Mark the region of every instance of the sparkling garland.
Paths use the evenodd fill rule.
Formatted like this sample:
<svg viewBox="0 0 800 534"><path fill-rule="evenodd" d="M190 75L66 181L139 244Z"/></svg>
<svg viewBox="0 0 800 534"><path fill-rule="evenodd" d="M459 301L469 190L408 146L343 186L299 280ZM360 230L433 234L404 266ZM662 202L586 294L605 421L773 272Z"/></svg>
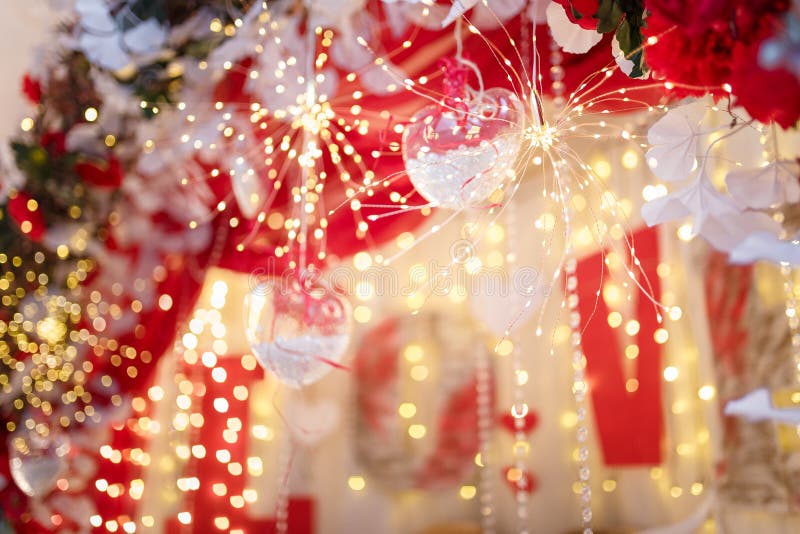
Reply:
<svg viewBox="0 0 800 534"><path fill-rule="evenodd" d="M568 311L568 321L571 333L570 338L573 370L572 391L576 409L577 422L576 429L576 438L578 445L578 482L580 486L579 500L580 506L580 520L584 534L592 534L592 515L588 438L586 397L588 390L585 374L586 359L582 347L582 323L579 308L578 279L576 273L577 261L572 242L572 232L569 203L567 199L562 199L565 203L564 212L567 244L564 255L565 261L564 266L566 294L564 298ZM566 102L563 95L565 88L563 80L565 72L562 66L563 55L555 40L551 38L549 59L553 105L556 110L562 110Z"/></svg>
<svg viewBox="0 0 800 534"><path fill-rule="evenodd" d="M529 416L530 409L525 400L523 387L527 382L527 372L525 368L524 356L520 344L519 336L509 334L513 347L511 356L512 360L513 402L511 410L514 424L513 434L514 438L513 450L514 466L516 470L515 490L517 531L521 534L528 534L528 494L531 490L532 479L528 473L526 461L530 447L526 430L526 422ZM511 202L506 208L507 226L507 259L509 268L513 270L513 266L517 263L518 244L515 203Z"/></svg>
<svg viewBox="0 0 800 534"><path fill-rule="evenodd" d="M580 489L580 518L583 529L583 534L592 534L591 524L592 518L590 477L586 398L589 389L584 374L586 362L582 347L581 318L579 310L578 281L576 274L577 261L571 246L568 246L564 271L566 276L566 302L569 313L569 324L571 331L570 339L572 350L573 381L572 388L577 415L576 437L578 444L578 474Z"/></svg>
<svg viewBox="0 0 800 534"><path fill-rule="evenodd" d="M479 501L481 520L481 529L484 534L491 534L495 533L494 501L493 464L491 456L492 452L491 444L494 421L491 380L491 358L488 351L480 350L476 360L476 384L478 427L479 453Z"/></svg>

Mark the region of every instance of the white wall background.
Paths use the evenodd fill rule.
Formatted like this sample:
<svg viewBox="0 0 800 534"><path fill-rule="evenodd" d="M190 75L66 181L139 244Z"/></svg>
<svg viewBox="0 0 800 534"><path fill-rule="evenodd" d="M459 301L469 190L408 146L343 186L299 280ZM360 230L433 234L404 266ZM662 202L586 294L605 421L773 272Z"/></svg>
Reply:
<svg viewBox="0 0 800 534"><path fill-rule="evenodd" d="M49 9L49 0L3 0L0 4L0 76L2 80L0 84L0 139L4 142L17 131L19 122L29 108L29 104L21 93L21 80L34 57L33 48L45 40L47 27L56 19L56 15Z"/></svg>

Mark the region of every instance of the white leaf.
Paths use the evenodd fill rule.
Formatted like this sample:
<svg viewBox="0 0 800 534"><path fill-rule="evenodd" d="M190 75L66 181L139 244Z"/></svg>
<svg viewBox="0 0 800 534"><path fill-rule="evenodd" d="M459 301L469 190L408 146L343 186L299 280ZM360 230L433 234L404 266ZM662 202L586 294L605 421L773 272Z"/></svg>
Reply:
<svg viewBox="0 0 800 534"><path fill-rule="evenodd" d="M144 54L153 52L160 49L164 44L167 34L167 30L154 19L149 19L123 33L123 42L128 49L134 53L139 54Z"/></svg>
<svg viewBox="0 0 800 534"><path fill-rule="evenodd" d="M582 28L578 25L571 22L561 5L552 2L546 9L546 16L553 38L556 42L565 52L579 54L585 53L602 40L603 35L596 31Z"/></svg>
<svg viewBox="0 0 800 534"><path fill-rule="evenodd" d="M612 40L612 54L621 71L629 77L634 67L634 62L626 57L625 53L621 49L616 33Z"/></svg>
<svg viewBox="0 0 800 534"><path fill-rule="evenodd" d="M783 240L773 233L769 232L757 232L749 235L732 250L729 258L732 263L747 264L760 260L770 261L776 263L784 263L796 266L800 264L800 235L791 240Z"/></svg>
<svg viewBox="0 0 800 534"><path fill-rule="evenodd" d="M751 211L729 212L717 215L710 215L702 219L697 229L698 233L716 249L721 251L730 253L740 245L742 241L752 234L763 232L773 233L779 231L779 225L770 217L764 213Z"/></svg>
<svg viewBox="0 0 800 534"><path fill-rule="evenodd" d="M405 15L405 11L404 6L395 2L385 4L384 8L385 18L385 24L391 31L393 37L399 38L408 27L408 21Z"/></svg>
<svg viewBox="0 0 800 534"><path fill-rule="evenodd" d="M446 17L442 22L441 27L443 28L449 25L478 3L478 0L453 0L453 3Z"/></svg>
<svg viewBox="0 0 800 534"><path fill-rule="evenodd" d="M692 235L701 235L715 248L729 253L748 235L759 231L777 232L778 225L768 216L759 212L746 211L731 198L718 192L704 176L700 176L693 184L685 188L645 203L641 210L642 217L649 226L654 226L665 222L679 220L689 216L693 217L692 226Z"/></svg>
<svg viewBox="0 0 800 534"><path fill-rule="evenodd" d="M110 15L108 10L108 6L104 0L76 0L75 8L80 17L80 24L87 32L96 33L104 33L115 32L117 28L116 23Z"/></svg>
<svg viewBox="0 0 800 534"><path fill-rule="evenodd" d="M753 208L760 209L782 204L797 202L800 198L800 183L798 179L800 175L800 165L794 161L775 161L763 167L730 171L726 177L727 188L732 196L747 206Z"/></svg>
<svg viewBox="0 0 800 534"><path fill-rule="evenodd" d="M785 423L797 426L800 425L800 408L775 408L772 403L770 392L764 388L759 388L747 394L743 397L727 402L724 409L725 415L739 416L748 421L755 422L768 420Z"/></svg>
<svg viewBox="0 0 800 534"><path fill-rule="evenodd" d="M696 166L697 138L699 131L699 126L705 114L706 108L704 104L698 102L672 109L663 117L656 122L648 131L648 142L651 147L646 156L648 164L656 176L665 181L677 181L687 179Z"/></svg>
<svg viewBox="0 0 800 534"><path fill-rule="evenodd" d="M688 206L690 199L690 195L694 194L694 188L688 188L656 198L645 203L641 209L641 214L644 221L650 226L662 224L666 222L680 220L692 214Z"/></svg>
<svg viewBox="0 0 800 534"><path fill-rule="evenodd" d="M98 123L79 123L70 128L66 136L65 145L66 149L71 152L83 152L96 153L97 149L100 144L100 129Z"/></svg>
<svg viewBox="0 0 800 534"><path fill-rule="evenodd" d="M122 49L120 42L120 36L115 33L108 36L95 35L87 33L82 33L79 39L79 45L81 49L87 57L92 63L108 70L115 71L120 70L127 66L130 62L130 58L126 52Z"/></svg>

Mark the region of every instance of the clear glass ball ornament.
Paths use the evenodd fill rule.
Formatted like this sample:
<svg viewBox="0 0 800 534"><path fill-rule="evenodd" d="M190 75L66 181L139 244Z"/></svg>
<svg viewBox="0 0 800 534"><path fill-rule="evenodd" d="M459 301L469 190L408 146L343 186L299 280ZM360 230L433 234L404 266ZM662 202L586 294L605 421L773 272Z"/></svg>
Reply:
<svg viewBox="0 0 800 534"><path fill-rule="evenodd" d="M308 282L296 277L278 279L259 284L245 297L245 328L247 340L255 356L261 365L283 383L293 388L299 388L316 383L336 367L340 367L350 339L350 320L351 312L349 303L333 290L320 282Z"/></svg>
<svg viewBox="0 0 800 534"><path fill-rule="evenodd" d="M54 489L58 480L67 470L67 456L70 450L69 440L60 432L51 430L46 436L35 430L30 430L22 428L9 435L8 441L9 464L11 477L17 486L22 492L31 497L42 497Z"/></svg>
<svg viewBox="0 0 800 534"><path fill-rule="evenodd" d="M510 91L500 88L493 88L482 92L470 91L452 107L439 104L427 106L416 113L405 129L402 141L402 152L407 175L418 192L434 206L453 210L481 206L505 182L514 176L515 159L522 143L521 126L524 114L519 99Z"/></svg>

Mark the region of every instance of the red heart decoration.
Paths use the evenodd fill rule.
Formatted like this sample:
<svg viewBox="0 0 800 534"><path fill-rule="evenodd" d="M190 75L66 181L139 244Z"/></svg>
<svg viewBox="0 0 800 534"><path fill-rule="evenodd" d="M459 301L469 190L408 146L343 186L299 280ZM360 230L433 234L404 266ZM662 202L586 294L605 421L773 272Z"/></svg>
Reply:
<svg viewBox="0 0 800 534"><path fill-rule="evenodd" d="M525 434L529 434L538 424L538 415L534 412L529 410L525 416L521 418L523 422L521 429ZM517 432L516 419L510 412L506 412L499 417L500 424L509 432L513 435Z"/></svg>
<svg viewBox="0 0 800 534"><path fill-rule="evenodd" d="M508 486L516 495L520 492L524 492L530 494L537 489L537 481L531 472L524 469L521 470L513 466L508 466L503 471L503 478Z"/></svg>

